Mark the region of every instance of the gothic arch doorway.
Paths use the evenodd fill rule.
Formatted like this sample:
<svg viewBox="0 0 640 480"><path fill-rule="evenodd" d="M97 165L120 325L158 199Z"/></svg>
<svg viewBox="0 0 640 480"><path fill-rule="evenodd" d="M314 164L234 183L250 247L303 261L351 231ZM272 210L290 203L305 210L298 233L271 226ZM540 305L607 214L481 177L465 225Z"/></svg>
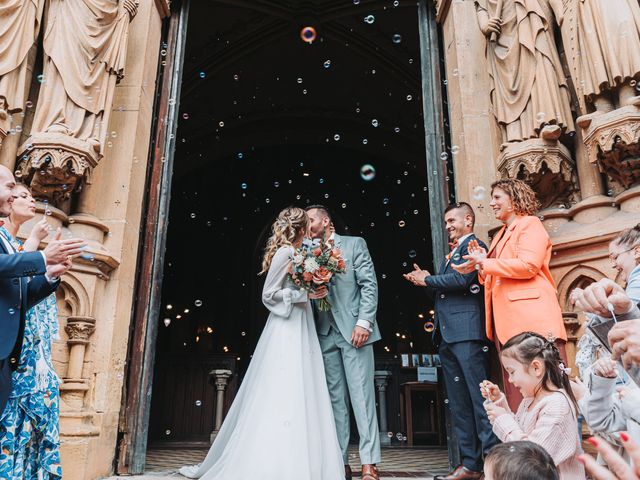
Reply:
<svg viewBox="0 0 640 480"><path fill-rule="evenodd" d="M149 178L161 187L150 192L149 213L148 251L142 251L143 272L135 317L119 456L119 473L142 473L147 441L206 441L214 423L215 399L207 378L210 370L224 368L233 372L227 404L245 370L266 318L260 303L261 280L256 276L266 228L282 206L324 203L335 212L343 232L364 236L368 241L380 283L379 320L385 339L376 346L377 358L399 366L401 353L430 353L430 337L423 328L430 304L424 293L408 288L401 276L415 260L430 268L445 252L440 216L449 195L451 167L445 156L443 101L433 6L427 3L372 1L364 5L326 0L307 2L218 1L183 3L171 20L167 30L165 85L159 90L155 167ZM399 398L391 401L390 430L401 432ZM307 43L300 35L305 26L314 28L315 40Z"/></svg>

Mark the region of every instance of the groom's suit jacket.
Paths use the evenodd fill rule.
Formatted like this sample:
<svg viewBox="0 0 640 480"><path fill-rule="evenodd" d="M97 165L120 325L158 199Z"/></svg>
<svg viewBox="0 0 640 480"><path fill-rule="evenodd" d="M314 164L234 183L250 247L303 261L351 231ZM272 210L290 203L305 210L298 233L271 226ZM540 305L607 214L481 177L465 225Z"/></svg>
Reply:
<svg viewBox="0 0 640 480"><path fill-rule="evenodd" d="M22 346L25 324L26 312L57 289L60 281L50 282L45 278L46 266L44 255L40 252L13 253L14 251L8 251L4 241L0 240L0 412L4 408L12 388L11 379L12 370L17 368Z"/></svg>
<svg viewBox="0 0 640 480"><path fill-rule="evenodd" d="M366 345L382 339L376 321L376 315L378 300L378 286L374 266L364 238L334 234L335 247L341 250L346 263L347 273L334 275L332 282L329 286L327 298L331 305L331 312L316 312L317 332L322 335L328 335L332 319L344 338L350 343L353 330L358 320L365 320L370 322L372 330Z"/></svg>
<svg viewBox="0 0 640 480"><path fill-rule="evenodd" d="M435 322L434 339L438 344L441 337L446 343L455 343L465 341L486 340L484 325L485 312L483 292L479 282L477 272L464 275L459 273L452 268L452 264L460 264L467 261L462 257L468 254L468 243L475 238L484 249L486 245L473 234L465 238L456 249L452 258L444 260L439 270L438 274L426 277L425 282L429 288L435 291Z"/></svg>

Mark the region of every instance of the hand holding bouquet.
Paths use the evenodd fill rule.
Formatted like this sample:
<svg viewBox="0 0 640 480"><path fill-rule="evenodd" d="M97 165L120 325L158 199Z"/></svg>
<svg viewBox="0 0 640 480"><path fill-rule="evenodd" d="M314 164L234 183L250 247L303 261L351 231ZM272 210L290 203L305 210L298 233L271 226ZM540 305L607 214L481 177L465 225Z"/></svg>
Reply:
<svg viewBox="0 0 640 480"><path fill-rule="evenodd" d="M310 292L314 292L321 287L328 285L335 274L346 272L346 262L342 256L342 252L334 246L332 240L318 244L309 244L305 243L298 249L294 250L292 261L289 267L289 275L291 279L297 286ZM321 311L328 311L332 308L326 297L318 300L318 309Z"/></svg>

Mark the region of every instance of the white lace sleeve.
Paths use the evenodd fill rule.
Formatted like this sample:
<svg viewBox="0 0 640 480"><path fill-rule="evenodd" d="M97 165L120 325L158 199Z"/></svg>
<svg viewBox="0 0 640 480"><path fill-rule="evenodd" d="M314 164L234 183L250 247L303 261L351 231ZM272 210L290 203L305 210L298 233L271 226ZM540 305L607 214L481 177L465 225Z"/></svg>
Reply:
<svg viewBox="0 0 640 480"><path fill-rule="evenodd" d="M291 247L281 247L274 256L265 280L262 295L263 304L274 314L285 318L290 316L294 304L299 303L306 303L308 299L306 290L296 289L285 286L287 278L289 266L291 262L291 256L293 251Z"/></svg>

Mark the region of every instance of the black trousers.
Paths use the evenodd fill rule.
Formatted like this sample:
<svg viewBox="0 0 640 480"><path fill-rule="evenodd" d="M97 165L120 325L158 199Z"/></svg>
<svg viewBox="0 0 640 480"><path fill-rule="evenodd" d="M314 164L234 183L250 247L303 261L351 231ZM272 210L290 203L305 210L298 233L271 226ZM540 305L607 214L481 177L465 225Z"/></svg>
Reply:
<svg viewBox="0 0 640 480"><path fill-rule="evenodd" d="M499 441L493 433L492 428L483 405L484 399L480 393L479 384L484 380L490 379L490 355L486 342L476 341L467 341L448 344L444 341L440 344L439 351L452 421L454 431L458 440L462 463L466 468L476 471L482 471L484 454L488 452Z"/></svg>
<svg viewBox="0 0 640 480"><path fill-rule="evenodd" d="M7 403L9 397L12 390L12 370L8 359L0 360L0 416L2 413Z"/></svg>

